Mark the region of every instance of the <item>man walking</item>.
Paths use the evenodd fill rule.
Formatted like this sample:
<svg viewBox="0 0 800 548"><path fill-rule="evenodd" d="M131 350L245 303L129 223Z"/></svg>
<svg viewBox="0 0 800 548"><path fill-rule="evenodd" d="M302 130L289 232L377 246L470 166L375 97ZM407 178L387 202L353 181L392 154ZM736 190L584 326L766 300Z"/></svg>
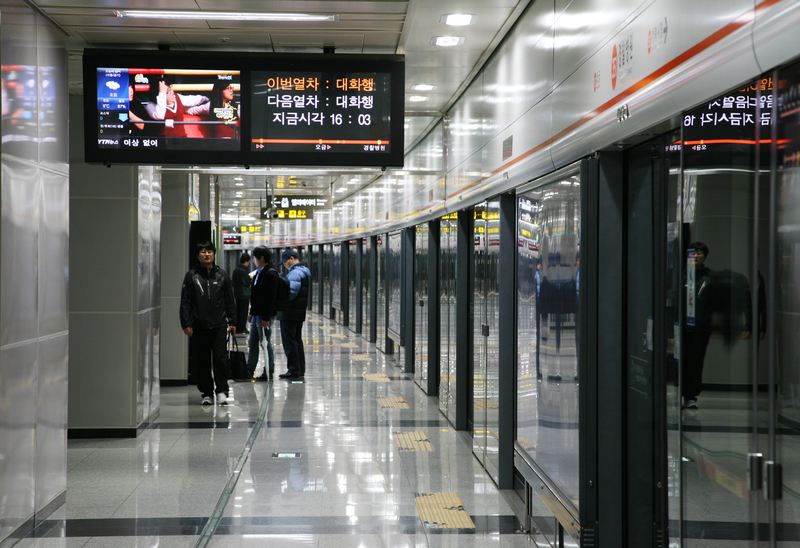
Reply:
<svg viewBox="0 0 800 548"><path fill-rule="evenodd" d="M290 300L287 310L278 312L278 319L280 323L282 341L287 360L287 372L278 376L283 379L291 379L305 377L305 358L302 337L302 329L305 319L308 300L311 271L300 262L296 251L292 249L287 249L282 253L280 265L285 264L288 270L287 277L290 283Z"/></svg>
<svg viewBox="0 0 800 548"><path fill-rule="evenodd" d="M225 271L215 264L215 245L208 241L196 245L198 263L185 274L181 293L180 310L181 326L185 334L190 337L191 351L197 377L197 386L202 396L201 405L212 405L214 393L219 406L225 404L228 398L228 361L226 353L226 332L235 333L236 304L232 284ZM212 356L213 358L213 379L212 376Z"/></svg>

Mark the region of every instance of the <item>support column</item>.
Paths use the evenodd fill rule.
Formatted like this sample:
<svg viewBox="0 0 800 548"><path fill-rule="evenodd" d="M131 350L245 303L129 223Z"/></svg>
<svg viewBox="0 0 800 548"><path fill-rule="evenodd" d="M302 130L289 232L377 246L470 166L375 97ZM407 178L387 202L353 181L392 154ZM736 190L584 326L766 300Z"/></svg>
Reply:
<svg viewBox="0 0 800 548"><path fill-rule="evenodd" d="M79 153L71 157L70 212L70 282L69 286L70 350L68 437L134 437L157 416L159 409L161 295L160 266L161 188L160 173L153 167L107 166L86 165ZM74 95L71 99L71 120L82 119L82 98ZM70 149L82 150L82 143L73 138Z"/></svg>
<svg viewBox="0 0 800 548"><path fill-rule="evenodd" d="M190 177L186 173L172 172L163 172L162 183L164 207L162 217L162 238L163 276L164 282L161 286L161 296L163 320L161 347L162 364L161 379L161 386L182 386L187 384L188 372L188 349L189 343L180 326L179 317L179 310L182 279L189 267L189 251L188 247L190 222L189 213Z"/></svg>

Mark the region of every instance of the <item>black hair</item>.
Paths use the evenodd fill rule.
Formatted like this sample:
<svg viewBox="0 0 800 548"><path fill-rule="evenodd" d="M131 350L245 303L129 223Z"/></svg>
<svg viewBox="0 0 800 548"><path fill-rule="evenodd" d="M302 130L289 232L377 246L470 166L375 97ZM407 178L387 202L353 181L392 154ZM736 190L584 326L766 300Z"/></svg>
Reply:
<svg viewBox="0 0 800 548"><path fill-rule="evenodd" d="M271 252L267 247L263 246L257 246L253 251L253 256L264 262L269 263L271 262Z"/></svg>
<svg viewBox="0 0 800 548"><path fill-rule="evenodd" d="M228 80L217 80L214 84L209 97L210 103L209 114L213 115L215 109L222 108L225 102L222 96L222 92L233 84Z"/></svg>
<svg viewBox="0 0 800 548"><path fill-rule="evenodd" d="M701 242L697 241L690 244L689 243L688 249L692 249L701 251L705 256L709 256L709 250L708 246L707 246Z"/></svg>
<svg viewBox="0 0 800 548"><path fill-rule="evenodd" d="M251 258L249 254L247 252L243 252L238 263L243 264L249 262Z"/></svg>
<svg viewBox="0 0 800 548"><path fill-rule="evenodd" d="M196 244L195 251L195 256L199 255L202 250L210 250L216 254L216 248L213 242L209 241L201 242Z"/></svg>

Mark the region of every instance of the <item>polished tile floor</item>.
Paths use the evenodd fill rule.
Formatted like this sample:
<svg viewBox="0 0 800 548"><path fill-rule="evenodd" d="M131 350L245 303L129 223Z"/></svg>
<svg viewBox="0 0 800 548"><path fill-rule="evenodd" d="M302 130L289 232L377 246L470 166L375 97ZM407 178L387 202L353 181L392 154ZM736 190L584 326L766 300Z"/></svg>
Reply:
<svg viewBox="0 0 800 548"><path fill-rule="evenodd" d="M271 546L336 548L409 547L463 548L482 547L536 547L508 504L517 502L513 493L500 492L473 455L470 446L439 411L436 404L392 360L356 334L312 313L304 328L308 371L304 381L231 382L233 401L225 406L201 407L196 387L162 387L160 416L155 425L135 439L69 440L66 503L40 524L31 537L19 541L17 547L149 547L154 548ZM424 525L415 501L416 493L457 492L475 529L439 529ZM423 431L432 443L434 451L400 451L394 433ZM378 398L403 397L410 409L382 408ZM375 382L364 378L368 373L385 373L390 382ZM276 373L285 371L285 360L278 342Z"/></svg>

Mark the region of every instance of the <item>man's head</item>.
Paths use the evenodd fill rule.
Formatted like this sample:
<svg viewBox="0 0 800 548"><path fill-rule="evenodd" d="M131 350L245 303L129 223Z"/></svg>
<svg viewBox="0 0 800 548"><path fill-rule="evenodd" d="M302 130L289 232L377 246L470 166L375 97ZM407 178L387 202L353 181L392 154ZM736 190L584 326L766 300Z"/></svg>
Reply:
<svg viewBox="0 0 800 548"><path fill-rule="evenodd" d="M709 253L709 249L706 245L701 242L692 242L687 248L695 251L695 264L703 264Z"/></svg>
<svg viewBox="0 0 800 548"><path fill-rule="evenodd" d="M204 241L206 242L201 242L196 245L196 255L201 266L203 266L210 269L214 263L216 248L212 241Z"/></svg>
<svg viewBox="0 0 800 548"><path fill-rule="evenodd" d="M258 267L261 268L267 265L271 260L271 252L267 247L263 246L257 246L253 251L253 257L255 260Z"/></svg>
<svg viewBox="0 0 800 548"><path fill-rule="evenodd" d="M241 265L245 265L245 266L249 265L250 260L250 256L247 252L243 252L241 256L239 262Z"/></svg>
<svg viewBox="0 0 800 548"><path fill-rule="evenodd" d="M299 262L297 251L293 249L289 248L284 250L281 256L281 261L278 265L285 264L287 268L291 268L295 263Z"/></svg>

